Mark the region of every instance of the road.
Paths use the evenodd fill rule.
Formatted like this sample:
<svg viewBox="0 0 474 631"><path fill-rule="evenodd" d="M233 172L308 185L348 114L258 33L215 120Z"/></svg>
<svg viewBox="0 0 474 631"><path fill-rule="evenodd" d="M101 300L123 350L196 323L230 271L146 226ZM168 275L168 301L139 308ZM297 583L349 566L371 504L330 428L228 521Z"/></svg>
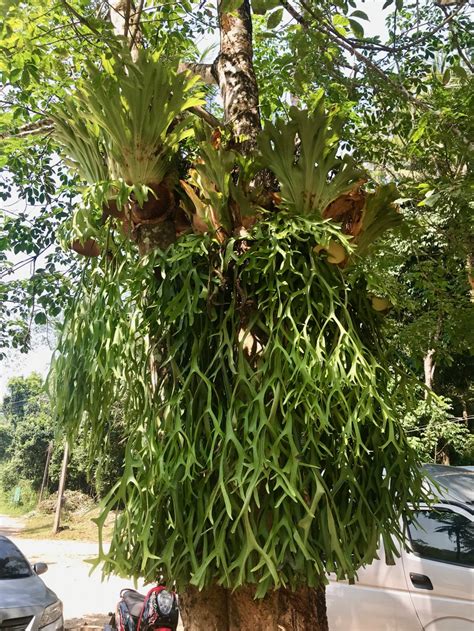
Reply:
<svg viewBox="0 0 474 631"><path fill-rule="evenodd" d="M133 581L112 577L102 582L100 569L95 570L89 577L90 564L86 562L97 554L97 544L89 542L54 540L36 540L19 538L23 525L21 520L0 515L0 534L5 534L13 540L32 564L39 561L47 563L49 571L40 577L58 596L63 602L66 627L72 628L87 624L103 626L108 620L108 613L114 610L119 597L120 590L127 587L134 588ZM140 582L136 588L143 593L148 589ZM177 631L183 631L182 625Z"/></svg>

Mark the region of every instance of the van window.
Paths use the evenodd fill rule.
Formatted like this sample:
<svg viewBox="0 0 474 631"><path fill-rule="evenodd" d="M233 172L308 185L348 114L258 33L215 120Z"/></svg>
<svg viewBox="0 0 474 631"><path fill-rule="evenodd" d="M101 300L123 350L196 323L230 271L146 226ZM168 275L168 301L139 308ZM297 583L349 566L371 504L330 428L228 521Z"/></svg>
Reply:
<svg viewBox="0 0 474 631"><path fill-rule="evenodd" d="M0 537L0 580L5 579L10 579L25 578L31 576L32 572L30 566L17 547L8 539Z"/></svg>
<svg viewBox="0 0 474 631"><path fill-rule="evenodd" d="M418 511L415 515L418 523L410 522L408 528L412 551L416 554L427 559L474 567L474 524L465 516L446 509Z"/></svg>

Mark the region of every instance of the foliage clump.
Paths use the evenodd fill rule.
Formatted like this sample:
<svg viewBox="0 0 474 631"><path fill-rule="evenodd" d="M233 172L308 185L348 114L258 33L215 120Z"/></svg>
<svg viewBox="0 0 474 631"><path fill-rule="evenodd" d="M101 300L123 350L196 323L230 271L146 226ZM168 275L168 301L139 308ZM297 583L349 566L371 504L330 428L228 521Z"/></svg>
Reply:
<svg viewBox="0 0 474 631"><path fill-rule="evenodd" d="M83 289L74 314L69 315L55 364L59 413L71 418L81 414L95 454L103 444L108 405L118 397L124 401L128 438L124 476L105 500L100 527L109 511L125 507L117 521L109 554L101 551L108 571L154 579L162 573L182 586L190 582L200 587L217 581L227 587L257 582L259 595L277 586L318 585L327 569L343 578L353 578L358 567L373 560L382 533L389 556L393 549L392 534L401 538L399 512L410 502L416 503L421 483L416 459L395 416L395 403L404 393L398 378L394 384L380 341L381 316L373 310L362 279L355 273L351 278L313 252L314 244L330 233L336 239L339 231L325 222L281 215L258 224L246 239L231 239L223 246L213 239L190 235L179 240L173 247L136 263L132 271L130 260L106 276L97 268L95 273L102 283ZM129 365L141 366L140 374L129 380ZM113 341L103 334L113 324ZM411 484L401 483L410 474Z"/></svg>
<svg viewBox="0 0 474 631"><path fill-rule="evenodd" d="M90 438L90 459L109 448L109 414L118 400L123 403L127 441L123 476L104 500L104 509L97 521L101 530L110 511L124 509L117 518L110 552L99 551L107 571L154 580L162 574L181 588L191 583L201 588L217 582L228 589L255 583L258 597L278 587L318 586L329 570L341 578L354 579L358 568L374 559L381 535L389 558L395 549L393 538L403 539L399 514L422 495L422 479L417 460L396 417L396 406L405 393L403 379L387 363L381 336L382 315L375 310L358 263L381 233L399 224L394 185L364 187L367 178L339 148L340 121L327 113L321 99L312 112L291 108L289 120L268 124L258 139L259 152L245 157L227 143L222 130L196 132L198 157L186 180L162 179L170 204L164 215L148 208L135 187L151 183L130 174L117 214L103 231L104 257L91 266L65 321L51 382L57 413L73 437L82 429ZM158 231L165 225L172 236L164 246L136 250L127 237L142 231L144 221ZM127 118L115 121L124 133L109 129L110 143L136 129L138 115L125 107ZM105 117L95 108L90 119L107 133ZM273 192L261 184L267 172L278 183ZM163 129L162 145L175 128ZM88 79L93 92L95 70ZM113 191L115 179L102 191Z"/></svg>

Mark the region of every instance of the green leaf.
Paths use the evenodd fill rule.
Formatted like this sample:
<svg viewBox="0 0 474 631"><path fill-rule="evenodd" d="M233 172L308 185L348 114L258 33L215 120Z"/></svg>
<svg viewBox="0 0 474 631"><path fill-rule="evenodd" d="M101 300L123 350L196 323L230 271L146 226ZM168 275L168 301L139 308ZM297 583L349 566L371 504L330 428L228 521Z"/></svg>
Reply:
<svg viewBox="0 0 474 631"><path fill-rule="evenodd" d="M225 13L232 13L239 9L242 4L243 0L221 0L220 10Z"/></svg>
<svg viewBox="0 0 474 631"><path fill-rule="evenodd" d="M280 3L279 0L252 0L252 8L253 12L257 15L263 15L270 10L278 7Z"/></svg>
<svg viewBox="0 0 474 631"><path fill-rule="evenodd" d="M350 19L349 22L352 30L357 37L362 38L364 37L364 30L361 24L355 20Z"/></svg>
<svg viewBox="0 0 474 631"><path fill-rule="evenodd" d="M35 314L34 319L35 323L41 325L46 324L47 320L46 314L42 312L39 312Z"/></svg>
<svg viewBox="0 0 474 631"><path fill-rule="evenodd" d="M347 17L340 14L334 14L331 19L334 26L345 26L349 25L349 20Z"/></svg>
<svg viewBox="0 0 474 631"><path fill-rule="evenodd" d="M459 78L462 80L466 80L469 76L465 68L459 65L453 65L451 69L453 73L454 74Z"/></svg>
<svg viewBox="0 0 474 631"><path fill-rule="evenodd" d="M267 23L267 28L269 29L273 29L277 27L280 23L283 17L283 9L279 9L270 14L268 18Z"/></svg>
<svg viewBox="0 0 474 631"><path fill-rule="evenodd" d="M369 19L369 18L366 13L360 10L357 10L351 13L351 17L358 17L360 18L368 21Z"/></svg>
<svg viewBox="0 0 474 631"><path fill-rule="evenodd" d="M410 140L415 143L424 135L426 128L426 121L423 121L415 130L412 135L411 134Z"/></svg>

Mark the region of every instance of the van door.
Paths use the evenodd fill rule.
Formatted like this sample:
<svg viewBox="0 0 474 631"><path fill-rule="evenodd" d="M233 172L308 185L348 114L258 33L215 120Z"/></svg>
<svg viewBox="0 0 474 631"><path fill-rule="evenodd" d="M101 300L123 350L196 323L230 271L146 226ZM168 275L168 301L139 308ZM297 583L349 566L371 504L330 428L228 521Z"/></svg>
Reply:
<svg viewBox="0 0 474 631"><path fill-rule="evenodd" d="M473 631L474 627L474 520L472 515L467 511L452 505L439 505L416 512L416 522L407 524L410 550L403 550L402 560L407 582L416 612L425 631Z"/></svg>
<svg viewBox="0 0 474 631"><path fill-rule="evenodd" d="M385 553L382 546L378 552L378 558L371 564L358 570L358 580L354 585L350 585L345 581L338 581L332 576L326 592L329 627L332 631L422 631L421 624L416 614L406 580L401 559L397 557L395 565L387 565L385 561Z"/></svg>

